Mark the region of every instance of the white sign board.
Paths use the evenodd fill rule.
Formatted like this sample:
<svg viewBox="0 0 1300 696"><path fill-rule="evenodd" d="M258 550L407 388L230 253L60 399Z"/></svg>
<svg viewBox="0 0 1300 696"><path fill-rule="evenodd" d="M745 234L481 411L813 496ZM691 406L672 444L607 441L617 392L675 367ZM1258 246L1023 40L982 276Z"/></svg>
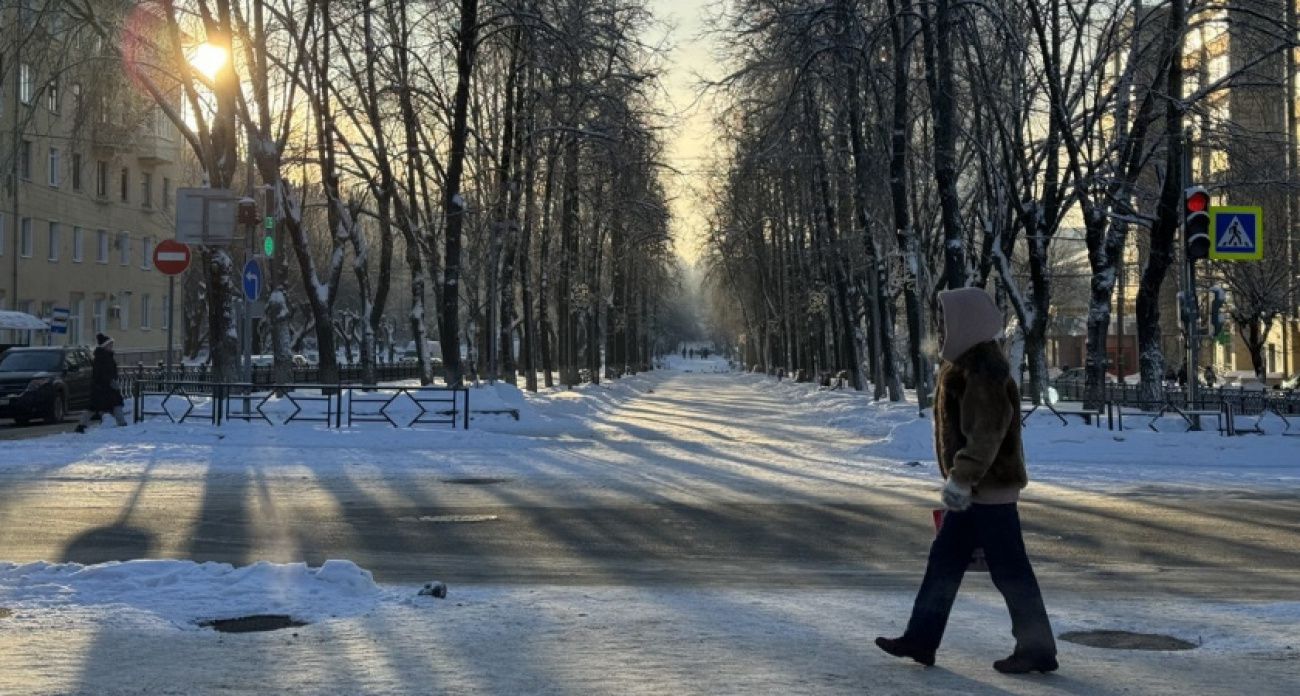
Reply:
<svg viewBox="0 0 1300 696"><path fill-rule="evenodd" d="M236 214L239 198L231 190L206 188L181 188L176 190L176 241L191 245L222 245L231 243L235 240Z"/></svg>

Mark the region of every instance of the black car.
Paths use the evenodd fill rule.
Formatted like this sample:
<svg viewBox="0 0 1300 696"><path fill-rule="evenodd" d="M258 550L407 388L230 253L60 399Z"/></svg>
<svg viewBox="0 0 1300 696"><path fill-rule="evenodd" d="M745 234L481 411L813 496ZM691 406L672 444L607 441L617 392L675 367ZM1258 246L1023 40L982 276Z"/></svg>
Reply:
<svg viewBox="0 0 1300 696"><path fill-rule="evenodd" d="M88 349L77 347L16 347L8 349L0 358L0 417L12 418L21 426L36 417L51 423L61 422L69 410L80 410L89 406L91 388L92 356Z"/></svg>

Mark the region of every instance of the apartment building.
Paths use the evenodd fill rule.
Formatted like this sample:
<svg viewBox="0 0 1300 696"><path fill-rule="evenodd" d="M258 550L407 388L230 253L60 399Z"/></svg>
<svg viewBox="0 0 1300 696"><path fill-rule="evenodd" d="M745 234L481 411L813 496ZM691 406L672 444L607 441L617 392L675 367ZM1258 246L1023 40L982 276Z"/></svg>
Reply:
<svg viewBox="0 0 1300 696"><path fill-rule="evenodd" d="M67 333L0 331L0 343L93 345L97 332L112 335L120 355L151 360L166 348L167 328L180 314L169 300L167 278L152 267L152 252L157 241L174 236L174 204L182 143L168 120L122 68L119 52L90 32L74 30L56 9L33 11L27 2L0 11L0 132L0 245L0 306L51 320L57 307L68 310Z"/></svg>
<svg viewBox="0 0 1300 696"><path fill-rule="evenodd" d="M1228 302L1249 301L1256 305L1273 303L1278 313L1262 340L1263 369L1273 381L1300 370L1296 286L1300 199L1296 199L1298 124L1296 120L1295 61L1281 46L1282 36L1276 19L1294 15L1295 0L1243 0L1232 5L1203 11L1185 44L1184 63L1187 94L1211 88L1231 75L1230 88L1213 91L1200 99L1188 120L1196 146L1192 157L1194 181L1211 185L1219 205L1247 205L1260 207L1266 235L1263 261L1210 264L1198 289L1206 306L1206 285L1218 285L1228 289ZM1203 362L1214 365L1220 373L1252 371L1251 357L1236 326L1229 325L1227 341L1206 340L1202 345ZM1255 296L1248 301L1237 293Z"/></svg>

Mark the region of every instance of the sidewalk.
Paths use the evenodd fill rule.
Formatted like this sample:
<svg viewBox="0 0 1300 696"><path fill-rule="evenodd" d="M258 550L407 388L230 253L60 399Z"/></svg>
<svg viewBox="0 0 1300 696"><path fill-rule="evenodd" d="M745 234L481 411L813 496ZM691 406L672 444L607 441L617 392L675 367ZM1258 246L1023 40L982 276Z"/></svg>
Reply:
<svg viewBox="0 0 1300 696"><path fill-rule="evenodd" d="M1083 598L1048 597L1056 631L1161 629L1202 646L1186 652L1112 651L1060 643L1060 673L1011 678L992 671L991 662L1010 652L1009 624L999 596L984 582L969 582L959 601L937 666L929 669L885 655L871 644L875 636L901 633L911 595L857 591L771 591L555 587L452 587L446 600L415 596L418 588L386 586L362 614L323 619L307 626L265 633L221 634L153 614L145 607L58 604L0 619L0 694L439 694L1068 694L1247 694L1261 696L1295 694L1300 653L1295 605L1210 604L1202 600L1128 600L1096 602Z"/></svg>

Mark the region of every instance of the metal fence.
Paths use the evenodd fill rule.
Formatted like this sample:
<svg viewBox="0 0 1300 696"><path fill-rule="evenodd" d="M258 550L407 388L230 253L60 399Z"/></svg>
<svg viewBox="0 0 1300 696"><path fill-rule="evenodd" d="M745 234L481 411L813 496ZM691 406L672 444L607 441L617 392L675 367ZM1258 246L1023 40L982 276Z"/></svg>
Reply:
<svg viewBox="0 0 1300 696"><path fill-rule="evenodd" d="M130 392L135 381L144 380L156 382L163 381L194 384L208 383L213 380L213 374L209 366L173 366L169 368L161 366L152 367L138 364L134 367L119 369L119 382L124 393ZM404 361L375 364L375 380L380 381L395 381L421 378L418 361ZM304 367L294 366L289 383L295 385L311 385L315 388L321 388L320 369L318 364ZM344 364L338 366L339 376L337 382L330 382L339 386L363 385L363 371L360 365ZM267 387L276 385L274 366L253 366L251 384L256 386Z"/></svg>
<svg viewBox="0 0 1300 696"><path fill-rule="evenodd" d="M469 389L462 387L393 387L381 388L312 384L267 385L162 379L139 377L130 384L134 422L163 417L174 423L205 421L215 425L236 420L281 425L297 422L323 423L328 427L349 427L356 423L386 423L394 427L408 427L419 424L441 424L469 429Z"/></svg>
<svg viewBox="0 0 1300 696"><path fill-rule="evenodd" d="M1270 411L1283 415L1300 415L1300 390L1265 390L1236 387L1199 387L1196 402L1192 404L1186 387L1164 387L1158 398L1152 399L1142 396L1140 385L1112 383L1106 383L1104 387L1102 402L1149 412L1157 412L1167 407L1190 411L1216 411L1231 407L1236 413L1246 415L1257 415ZM1086 388L1081 382L1053 385L1062 401L1085 401Z"/></svg>

